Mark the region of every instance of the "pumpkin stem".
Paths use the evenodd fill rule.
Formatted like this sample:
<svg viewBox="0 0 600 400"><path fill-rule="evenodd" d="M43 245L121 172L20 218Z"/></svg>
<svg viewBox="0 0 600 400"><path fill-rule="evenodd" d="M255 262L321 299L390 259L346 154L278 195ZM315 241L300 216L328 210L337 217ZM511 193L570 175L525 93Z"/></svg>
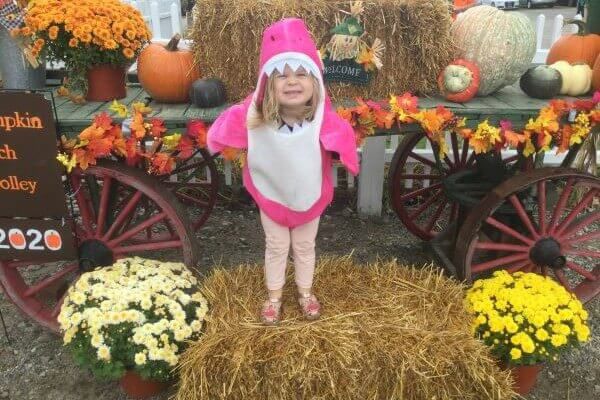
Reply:
<svg viewBox="0 0 600 400"><path fill-rule="evenodd" d="M589 30L587 25L584 21L575 19L568 19L564 21L563 26L570 25L568 24L573 24L577 25L578 29L576 35L580 36L584 36L589 34Z"/></svg>
<svg viewBox="0 0 600 400"><path fill-rule="evenodd" d="M170 40L166 46L164 47L169 51L177 51L179 42L181 39L181 35L178 33L176 33Z"/></svg>

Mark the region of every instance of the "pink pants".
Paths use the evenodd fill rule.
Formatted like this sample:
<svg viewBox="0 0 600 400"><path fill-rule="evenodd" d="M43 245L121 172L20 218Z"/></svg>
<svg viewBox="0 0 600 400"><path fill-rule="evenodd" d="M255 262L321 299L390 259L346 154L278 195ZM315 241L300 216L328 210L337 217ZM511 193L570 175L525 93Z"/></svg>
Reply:
<svg viewBox="0 0 600 400"><path fill-rule="evenodd" d="M315 239L317 234L320 216L305 224L292 228L280 225L261 212L260 216L266 239L265 262L264 268L267 290L278 290L284 287L289 248L291 243L293 253L296 285L301 288L312 288L315 265Z"/></svg>

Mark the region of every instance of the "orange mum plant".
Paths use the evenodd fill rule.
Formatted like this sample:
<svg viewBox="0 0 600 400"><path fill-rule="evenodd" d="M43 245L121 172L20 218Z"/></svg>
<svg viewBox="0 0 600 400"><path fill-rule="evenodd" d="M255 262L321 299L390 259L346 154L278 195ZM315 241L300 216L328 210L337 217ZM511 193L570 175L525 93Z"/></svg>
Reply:
<svg viewBox="0 0 600 400"><path fill-rule="evenodd" d="M29 3L25 16L25 25L12 31L12 36L25 36L33 41L33 55L45 53L52 60L63 61L70 73L68 84L71 89L85 90L85 75L87 68L93 65L110 64L121 66L132 64L144 45L152 37L140 12L133 7L118 0L36 0Z"/></svg>
<svg viewBox="0 0 600 400"><path fill-rule="evenodd" d="M469 145L476 154L499 151L503 148L515 148L527 158L537 152L544 152L556 147L558 153L568 150L570 146L582 143L593 127L600 123L600 90L589 100L577 100L573 102L562 100L551 100L548 106L542 108L536 118L531 118L521 131L514 130L510 121L500 121L499 126L493 126L486 120L478 124L474 129L466 127L466 120L455 115L448 109L442 106L429 109L418 109L418 98L408 93L398 96L393 94L388 101L376 102L357 99L355 107L339 107L337 112L353 126L359 143L379 130L389 130L394 126L405 124L418 124L432 142L437 145L441 159L449 152L445 137L446 132L453 131L468 139Z"/></svg>
<svg viewBox="0 0 600 400"><path fill-rule="evenodd" d="M67 168L67 172L71 172L72 168L78 167L84 170L90 165L95 165L98 159L111 157L123 161L132 166L144 166L148 173L158 175L168 174L173 170L178 160L185 160L192 156L196 149L206 147L206 139L207 127L201 120L190 120L187 125L187 130L185 134L175 133L168 133L163 120L158 118L147 118L152 110L143 103L133 103L130 113L126 106L115 101L110 109L122 117L128 117L128 128L124 130L124 126L114 122L111 116L104 112L94 117L91 125L82 131L77 138L71 139L62 138L62 146L65 152L58 155L57 159Z"/></svg>

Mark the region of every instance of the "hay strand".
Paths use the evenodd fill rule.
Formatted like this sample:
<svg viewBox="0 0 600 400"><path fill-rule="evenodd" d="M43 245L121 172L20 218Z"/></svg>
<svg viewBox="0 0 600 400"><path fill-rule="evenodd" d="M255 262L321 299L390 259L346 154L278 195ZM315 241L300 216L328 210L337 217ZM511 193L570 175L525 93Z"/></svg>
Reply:
<svg viewBox="0 0 600 400"><path fill-rule="evenodd" d="M323 259L318 263L315 290L323 305L324 315L320 320L310 323L302 320L292 285L287 286L284 295L284 320L277 327L266 327L257 322L259 309L264 297L262 267L246 265L230 270L218 268L206 279L203 291L211 305L204 337L188 349L181 360L178 400L219 399L471 399L508 399L512 396L508 374L500 371L488 354L486 347L470 335L470 318L463 309L464 288L432 268L416 269L399 266L395 261L374 263L366 266L356 265L350 257Z"/></svg>
<svg viewBox="0 0 600 400"><path fill-rule="evenodd" d="M198 0L194 9L194 25L190 35L194 42L194 54L204 76L219 78L225 83L230 101L240 100L250 93L256 84L261 37L263 28L282 18L296 16L304 19L312 33L318 46L324 46L330 39L329 31L334 25L335 19L341 10L348 11L353 1L311 0ZM334 101L360 96L364 98L376 99L387 98L389 94L410 91L416 94L429 94L437 91L436 80L438 73L451 60L454 49L450 33L451 20L447 0L372 0L364 2L365 11L362 15L369 44L377 37L383 41L385 51L382 58L383 68L369 85L363 87L337 83L329 85L329 93Z"/></svg>

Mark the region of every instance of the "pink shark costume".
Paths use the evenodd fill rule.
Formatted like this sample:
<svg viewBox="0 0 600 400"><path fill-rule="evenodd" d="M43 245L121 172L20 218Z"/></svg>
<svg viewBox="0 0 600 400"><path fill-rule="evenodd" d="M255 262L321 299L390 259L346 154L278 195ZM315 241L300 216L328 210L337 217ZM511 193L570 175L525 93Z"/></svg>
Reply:
<svg viewBox="0 0 600 400"><path fill-rule="evenodd" d="M341 162L355 176L359 169L354 131L349 123L336 114L326 93L322 78L323 66L315 45L303 21L295 18L288 18L271 25L264 31L260 55L259 77L256 91L241 103L233 106L221 114L208 130L208 147L214 153L229 147L247 150L247 160L243 169L243 179L244 185L262 212L279 225L292 228L302 225L320 216L333 199L331 151L337 153ZM282 133L276 124L265 124L253 129L247 129L247 118L254 112L256 105L262 102L267 78L276 70L282 73L287 65L295 71L301 66L318 78L322 95L312 121L304 121L301 126L295 126L292 134Z"/></svg>

